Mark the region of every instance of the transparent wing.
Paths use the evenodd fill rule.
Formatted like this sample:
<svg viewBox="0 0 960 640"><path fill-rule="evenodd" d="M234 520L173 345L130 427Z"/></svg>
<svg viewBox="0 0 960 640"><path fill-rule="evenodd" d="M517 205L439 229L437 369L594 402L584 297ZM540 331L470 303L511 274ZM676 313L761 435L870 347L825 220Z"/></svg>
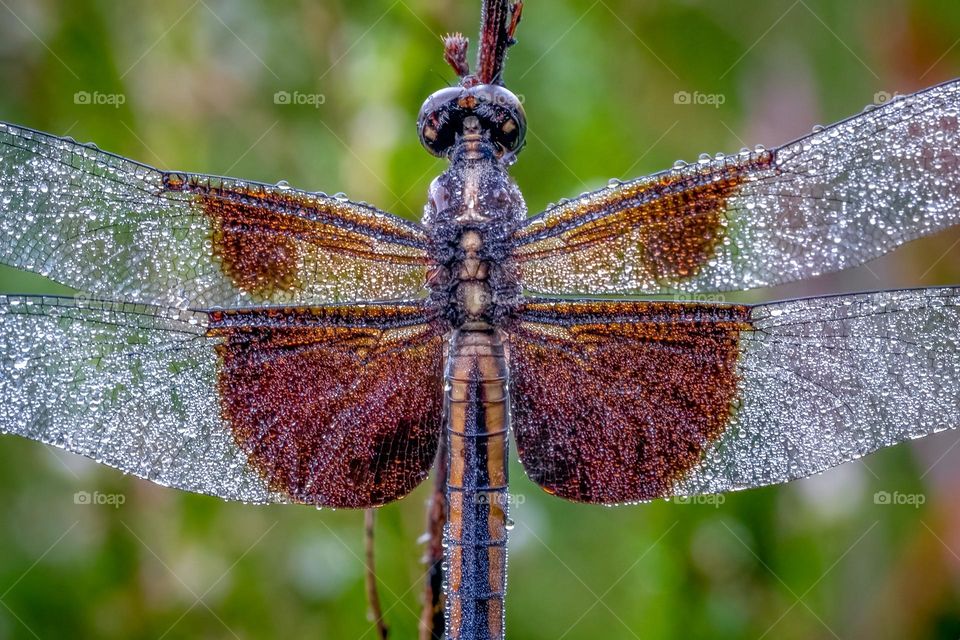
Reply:
<svg viewBox="0 0 960 640"><path fill-rule="evenodd" d="M205 312L123 303L78 301L70 298L0 296L0 431L48 443L167 486L247 502L293 501L325 506L356 507L382 504L408 493L425 477L433 458L440 429L442 340L418 303L296 309L279 308Z"/></svg>
<svg viewBox="0 0 960 640"><path fill-rule="evenodd" d="M960 222L960 82L954 81L897 99L774 150L719 156L591 193L551 208L528 221L515 235L515 256L520 263L524 287L537 292L563 294L649 293L730 290L767 286L852 267L877 257L904 243Z"/></svg>
<svg viewBox="0 0 960 640"><path fill-rule="evenodd" d="M0 262L40 273L73 288L136 302L183 306L235 306L267 303L312 304L355 300L413 298L422 295L426 269L426 238L421 227L368 206L344 199L277 186L217 177L164 172L85 145L0 122Z"/></svg>
<svg viewBox="0 0 960 640"><path fill-rule="evenodd" d="M552 493L574 500L611 504L671 496L721 492L779 483L814 474L898 442L960 426L960 288L884 292L800 300L755 306L640 302L602 302L534 301L525 304L510 329L511 400L514 430L523 465L532 479Z"/></svg>
<svg viewBox="0 0 960 640"><path fill-rule="evenodd" d="M778 483L810 475L897 443L960 426L960 288L936 288L800 300L753 307L750 330L741 335L739 402L728 429L708 447L701 462L675 484L674 494L714 493Z"/></svg>

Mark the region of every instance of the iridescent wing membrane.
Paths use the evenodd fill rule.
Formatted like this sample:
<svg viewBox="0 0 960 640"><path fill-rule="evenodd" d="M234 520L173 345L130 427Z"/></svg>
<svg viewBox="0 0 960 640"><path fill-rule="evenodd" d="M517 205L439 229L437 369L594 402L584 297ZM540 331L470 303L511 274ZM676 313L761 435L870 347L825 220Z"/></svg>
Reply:
<svg viewBox="0 0 960 640"><path fill-rule="evenodd" d="M206 312L128 303L77 300L72 298L0 296L0 431L53 444L166 486L248 502L295 501L321 506L362 507L383 504L408 493L426 476L435 454L441 423L442 335L420 304L381 304L302 308L247 309Z"/></svg>
<svg viewBox="0 0 960 640"><path fill-rule="evenodd" d="M939 288L806 299L753 306L658 302L608 302L533 301L524 305L510 329L513 426L521 459L530 477L550 492L572 500L610 504L758 487L804 477L902 441L960 425L960 288Z"/></svg>
<svg viewBox="0 0 960 640"><path fill-rule="evenodd" d="M233 179L160 171L70 140L0 123L0 262L39 273L87 293L76 298L0 297L0 431L51 443L165 485L249 502L294 501L326 506L362 507L385 503L410 491L426 474L435 453L441 422L442 337L434 316L421 301L335 305L343 301L422 298L428 260L423 227L346 199Z"/></svg>
<svg viewBox="0 0 960 640"><path fill-rule="evenodd" d="M210 176L165 172L68 140L0 122L0 262L43 274L68 286L110 298L163 305L207 307L270 304L314 304L358 300L422 297L427 261L427 237L421 227L375 209L340 198L277 186Z"/></svg>
<svg viewBox="0 0 960 640"><path fill-rule="evenodd" d="M524 286L534 292L553 294L626 294L729 290L767 286L855 266L879 256L904 243L960 222L960 82L954 81L897 99L774 150L745 151L737 155L710 157L645 178L618 184L557 205L530 219L513 237Z"/></svg>
<svg viewBox="0 0 960 640"><path fill-rule="evenodd" d="M530 476L550 492L575 500L616 503L756 487L806 476L897 442L960 424L960 313L957 289L932 289L822 298L755 306L681 304L677 303L532 300L520 309L510 328L514 429L522 461ZM893 101L776 149L714 157L566 201L532 218L513 235L525 288L546 293L654 293L727 290L771 285L859 265L906 242L960 222L960 83L954 81Z"/></svg>

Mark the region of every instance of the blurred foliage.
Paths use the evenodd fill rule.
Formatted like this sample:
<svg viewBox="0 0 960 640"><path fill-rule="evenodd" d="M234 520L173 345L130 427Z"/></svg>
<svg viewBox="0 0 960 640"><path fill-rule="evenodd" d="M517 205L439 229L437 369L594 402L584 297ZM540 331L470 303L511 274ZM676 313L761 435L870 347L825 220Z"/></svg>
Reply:
<svg viewBox="0 0 960 640"><path fill-rule="evenodd" d="M0 6L0 119L66 135L166 168L232 175L351 195L415 220L430 180L443 166L419 148L413 121L425 95L455 80L441 59L440 34L477 28L478 0L301 0L288 2L207 0L127 3L105 0L5 0ZM955 434L945 434L912 446L889 450L811 480L726 497L721 505L654 504L614 509L569 504L541 493L516 465L508 620L510 638L957 638L960 630L960 523L954 499L960 476ZM960 5L950 0L749 1L665 0L530 0L506 74L509 86L524 98L531 128L515 174L533 213L561 197L668 166L674 160L759 143L776 144L857 111L879 92L907 92L959 75ZM236 505L159 488L38 445L6 437L0 446L0 638L373 638L365 616L360 513ZM383 598L394 638L414 638L422 581L417 539L424 527L425 489L380 511L377 547ZM956 233L924 240L864 269L753 295L763 297L960 282ZM43 279L3 271L0 291L52 291ZM877 490L926 496L921 508L874 504ZM120 507L75 504L75 491L123 495ZM677 91L723 96L720 106L676 104ZM77 104L76 92L123 95L119 106ZM313 96L315 104L276 104L277 91Z"/></svg>

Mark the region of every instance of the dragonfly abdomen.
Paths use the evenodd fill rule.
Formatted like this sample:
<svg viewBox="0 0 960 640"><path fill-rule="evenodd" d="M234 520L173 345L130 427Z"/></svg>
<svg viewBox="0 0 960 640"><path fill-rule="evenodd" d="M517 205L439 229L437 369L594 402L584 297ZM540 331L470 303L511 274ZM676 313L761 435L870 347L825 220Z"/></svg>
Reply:
<svg viewBox="0 0 960 640"><path fill-rule="evenodd" d="M501 640L504 636L504 602L506 582L507 504L508 500L507 463L508 440L507 371L503 345L495 328L457 329L451 339L446 371L445 432L449 449L447 492L448 517L444 532L444 546L446 581L446 639L451 640Z"/></svg>

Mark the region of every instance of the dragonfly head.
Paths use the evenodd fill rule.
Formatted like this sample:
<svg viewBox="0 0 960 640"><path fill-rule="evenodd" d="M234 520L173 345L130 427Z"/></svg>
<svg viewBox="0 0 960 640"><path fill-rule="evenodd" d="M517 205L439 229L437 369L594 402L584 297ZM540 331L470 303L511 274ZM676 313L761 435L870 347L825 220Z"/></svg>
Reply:
<svg viewBox="0 0 960 640"><path fill-rule="evenodd" d="M459 86L446 88L432 94L422 105L418 119L418 132L421 143L432 154L439 157L448 157L464 133L464 121L474 116L479 125L481 135L493 144L497 156L512 158L519 152L525 141L526 119L523 107L518 97L503 86L492 84L476 84L464 83Z"/></svg>

